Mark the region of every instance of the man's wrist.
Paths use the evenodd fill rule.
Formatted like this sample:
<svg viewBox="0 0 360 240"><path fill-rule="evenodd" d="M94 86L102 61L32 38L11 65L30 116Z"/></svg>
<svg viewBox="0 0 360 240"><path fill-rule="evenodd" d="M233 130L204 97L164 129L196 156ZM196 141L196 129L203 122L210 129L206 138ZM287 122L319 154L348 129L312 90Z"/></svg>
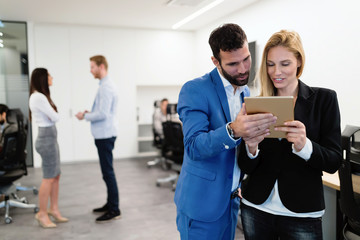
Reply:
<svg viewBox="0 0 360 240"><path fill-rule="evenodd" d="M227 130L230 136L231 137L236 140L236 139L240 139L237 137L235 137L235 134L233 128L231 126L232 122L231 121L228 125L227 123Z"/></svg>

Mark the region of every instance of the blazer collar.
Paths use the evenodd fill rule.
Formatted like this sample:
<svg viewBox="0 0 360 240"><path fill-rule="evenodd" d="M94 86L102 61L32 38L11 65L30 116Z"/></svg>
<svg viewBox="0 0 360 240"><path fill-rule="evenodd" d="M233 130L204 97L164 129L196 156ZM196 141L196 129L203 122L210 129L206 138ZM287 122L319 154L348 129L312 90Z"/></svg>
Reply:
<svg viewBox="0 0 360 240"><path fill-rule="evenodd" d="M298 80L298 84L299 88L298 91L298 95L295 107L294 114L295 112L295 119L299 119L296 115L298 114L302 114L301 115L310 111L312 106L313 106L313 100L312 96L314 95L314 90L310 87L304 83L300 80Z"/></svg>
<svg viewBox="0 0 360 240"><path fill-rule="evenodd" d="M222 107L223 112L226 118L227 122L230 122L231 120L230 112L226 94L224 87L224 86L217 70L217 68L215 68L210 72L211 80L213 83L218 96L220 102Z"/></svg>
<svg viewBox="0 0 360 240"><path fill-rule="evenodd" d="M298 97L305 98L303 99L308 99L314 94L314 90L310 87L304 83L299 79L298 81L299 85Z"/></svg>

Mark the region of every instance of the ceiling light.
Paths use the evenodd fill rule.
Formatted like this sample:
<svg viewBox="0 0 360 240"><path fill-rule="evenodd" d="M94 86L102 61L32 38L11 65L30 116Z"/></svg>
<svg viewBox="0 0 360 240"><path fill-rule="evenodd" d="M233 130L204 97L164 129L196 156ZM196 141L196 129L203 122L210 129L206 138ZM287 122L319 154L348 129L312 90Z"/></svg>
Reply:
<svg viewBox="0 0 360 240"><path fill-rule="evenodd" d="M0 32L0 37L4 35L2 34L4 33Z"/></svg>
<svg viewBox="0 0 360 240"><path fill-rule="evenodd" d="M3 48L5 46L1 43L0 42L0 47Z"/></svg>
<svg viewBox="0 0 360 240"><path fill-rule="evenodd" d="M194 19L202 14L218 5L224 1L225 0L217 0L213 2L199 10L187 17L177 23L172 26L172 29L177 29L183 25Z"/></svg>
<svg viewBox="0 0 360 240"><path fill-rule="evenodd" d="M193 7L197 6L206 0L168 0L166 4L168 6L184 6Z"/></svg>

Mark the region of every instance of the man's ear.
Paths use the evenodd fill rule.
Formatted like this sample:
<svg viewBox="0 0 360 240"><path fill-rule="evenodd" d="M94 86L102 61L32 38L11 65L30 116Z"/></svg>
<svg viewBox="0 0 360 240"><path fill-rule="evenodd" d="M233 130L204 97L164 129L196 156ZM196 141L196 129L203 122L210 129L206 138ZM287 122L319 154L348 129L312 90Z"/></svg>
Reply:
<svg viewBox="0 0 360 240"><path fill-rule="evenodd" d="M212 55L211 59L214 65L218 68L220 68L220 62L213 56Z"/></svg>

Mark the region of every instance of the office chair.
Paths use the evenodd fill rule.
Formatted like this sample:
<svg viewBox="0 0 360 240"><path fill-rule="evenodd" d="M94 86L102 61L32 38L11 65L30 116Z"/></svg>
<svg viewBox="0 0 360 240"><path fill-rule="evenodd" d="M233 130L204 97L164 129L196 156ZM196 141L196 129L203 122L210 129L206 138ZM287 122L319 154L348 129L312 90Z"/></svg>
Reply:
<svg viewBox="0 0 360 240"><path fill-rule="evenodd" d="M5 223L10 224L13 220L9 215L9 207L32 208L36 212L39 210L35 204L28 204L26 198L19 198L16 194L17 190L14 182L22 177L22 176L27 175L26 158L26 151L27 125L24 120L23 115L19 109L10 109L7 113L7 121L11 126L12 131L4 131L4 145L0 155L0 194L5 195L5 200L0 203L0 208L5 207ZM11 201L10 196L15 199Z"/></svg>
<svg viewBox="0 0 360 240"><path fill-rule="evenodd" d="M360 240L360 193L354 192L354 186L359 191L359 186L352 183L356 179L360 179L360 127L358 127L347 125L345 129L342 134L342 148L345 153L343 161L339 170L340 188L340 208L345 218L343 230L343 235L344 239L355 240ZM359 137L357 140L354 138Z"/></svg>
<svg viewBox="0 0 360 240"><path fill-rule="evenodd" d="M9 126L9 131L13 132L17 131L19 123L21 128L24 133L23 134L25 138L24 141L25 147L26 149L26 143L28 124L26 118L25 120L20 109L13 109L8 113L7 114L7 122L10 123ZM19 182L18 182L14 185L16 185L16 190L19 191L32 191L34 195L38 195L38 190L35 186L27 187L29 186L24 186ZM27 203L26 199L22 197L21 201ZM16 198L20 200L21 199L17 198L16 193L15 195ZM24 175L27 175L27 170L26 168L26 174ZM24 151L26 155L26 150L24 150ZM25 158L26 160L26 156L25 154Z"/></svg>
<svg viewBox="0 0 360 240"><path fill-rule="evenodd" d="M156 184L158 186L162 185L160 184L171 182L172 184L172 189L175 190L176 185L182 165L184 152L182 125L180 121L176 117L177 113L176 108L178 104L168 104L167 109L167 121L163 123L164 139L164 145L165 151L163 152L163 156L170 165L172 170L176 172L165 178L157 179Z"/></svg>

